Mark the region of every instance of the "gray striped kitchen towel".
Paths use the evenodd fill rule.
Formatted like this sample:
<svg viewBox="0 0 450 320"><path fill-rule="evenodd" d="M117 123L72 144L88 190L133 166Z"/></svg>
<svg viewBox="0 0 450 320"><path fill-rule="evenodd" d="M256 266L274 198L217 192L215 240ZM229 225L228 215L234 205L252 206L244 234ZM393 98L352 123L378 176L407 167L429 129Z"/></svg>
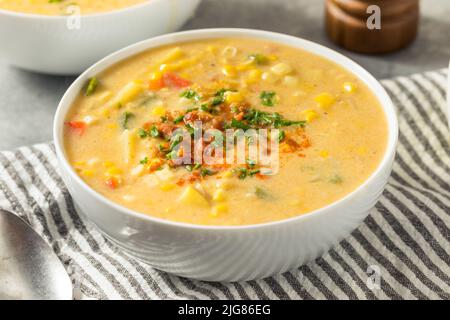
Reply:
<svg viewBox="0 0 450 320"><path fill-rule="evenodd" d="M128 256L103 237L90 222L80 217L61 178L52 144L41 144L0 153L0 207L17 213L31 224L46 240L64 263L74 283L77 298L110 299L450 299L450 138L445 113L446 70L383 81L398 110L400 126L399 148L392 176L382 198L361 226L338 245L323 256L293 271L263 280L237 283L214 283L189 280L158 271Z"/></svg>

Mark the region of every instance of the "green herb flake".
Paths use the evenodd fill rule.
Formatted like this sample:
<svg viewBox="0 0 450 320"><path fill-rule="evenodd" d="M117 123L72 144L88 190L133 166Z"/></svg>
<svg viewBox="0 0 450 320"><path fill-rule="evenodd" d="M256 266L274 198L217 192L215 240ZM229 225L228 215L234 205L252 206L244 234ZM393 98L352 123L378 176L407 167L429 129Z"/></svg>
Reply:
<svg viewBox="0 0 450 320"><path fill-rule="evenodd" d="M148 163L148 157L143 158L141 161L140 159L140 164L144 165Z"/></svg>
<svg viewBox="0 0 450 320"><path fill-rule="evenodd" d="M149 131L150 136L156 138L160 137L161 134L160 133L157 127L156 126L152 126L150 130Z"/></svg>
<svg viewBox="0 0 450 320"><path fill-rule="evenodd" d="M250 168L254 168L256 165L256 160L251 159L247 159L246 162L249 167Z"/></svg>
<svg viewBox="0 0 450 320"><path fill-rule="evenodd" d="M200 95L195 91L191 89L190 89L183 91L180 95L180 97L183 97L187 99L196 101L200 101L201 99Z"/></svg>
<svg viewBox="0 0 450 320"><path fill-rule="evenodd" d="M130 112L125 112L122 116L121 120L121 124L123 129L128 129L128 126L130 119L134 117L134 114Z"/></svg>
<svg viewBox="0 0 450 320"><path fill-rule="evenodd" d="M247 57L252 61L259 65L264 65L268 63L269 62L269 58L266 56L262 54L258 53L253 53L255 54L251 54Z"/></svg>
<svg viewBox="0 0 450 320"><path fill-rule="evenodd" d="M95 93L96 90L99 84L99 82L97 78L95 77L93 77L89 79L88 84L86 88L85 94L86 96L90 96Z"/></svg>
<svg viewBox="0 0 450 320"><path fill-rule="evenodd" d="M330 178L329 182L335 184L342 184L343 181L342 177L336 174Z"/></svg>
<svg viewBox="0 0 450 320"><path fill-rule="evenodd" d="M177 124L184 120L184 115L179 115L181 116L178 116L173 120L174 124Z"/></svg>
<svg viewBox="0 0 450 320"><path fill-rule="evenodd" d="M217 173L213 171L205 168L200 171L200 175L203 177L207 176L211 176Z"/></svg>
<svg viewBox="0 0 450 320"><path fill-rule="evenodd" d="M139 128L137 132L137 134L141 139L142 137L142 139L147 137L148 135L147 131L145 129L141 128Z"/></svg>
<svg viewBox="0 0 450 320"><path fill-rule="evenodd" d="M268 191L261 187L257 186L254 191L255 195L260 199L267 199L265 200L272 198L272 196Z"/></svg>
<svg viewBox="0 0 450 320"><path fill-rule="evenodd" d="M285 131L282 130L279 132L278 141L281 142L285 139L286 135Z"/></svg>
<svg viewBox="0 0 450 320"><path fill-rule="evenodd" d="M275 92L262 91L260 95L261 103L265 106L273 107L275 105L277 96Z"/></svg>

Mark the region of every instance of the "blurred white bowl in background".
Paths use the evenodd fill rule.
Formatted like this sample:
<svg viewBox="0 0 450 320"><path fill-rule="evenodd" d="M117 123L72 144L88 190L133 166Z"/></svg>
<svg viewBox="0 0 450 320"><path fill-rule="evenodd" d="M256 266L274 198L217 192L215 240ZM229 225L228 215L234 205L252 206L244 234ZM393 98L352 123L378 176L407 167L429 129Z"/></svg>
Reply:
<svg viewBox="0 0 450 320"><path fill-rule="evenodd" d="M181 27L193 14L201 0L150 0L141 4L109 12L79 16L79 29L74 16L52 16L29 14L0 10L0 58L12 65L31 71L50 74L68 75L81 73L92 64L116 50L141 40L154 36L175 31Z"/></svg>

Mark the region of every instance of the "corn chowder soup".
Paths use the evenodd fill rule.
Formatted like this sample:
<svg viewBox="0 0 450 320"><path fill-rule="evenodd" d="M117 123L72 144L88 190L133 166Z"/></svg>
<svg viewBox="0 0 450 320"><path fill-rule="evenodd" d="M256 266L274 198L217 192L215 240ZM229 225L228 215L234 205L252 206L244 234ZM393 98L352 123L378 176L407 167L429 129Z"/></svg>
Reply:
<svg viewBox="0 0 450 320"><path fill-rule="evenodd" d="M79 12L74 10L73 6L77 6L80 10L80 14L91 14L112 11L135 5L143 2L146 0L99 0L95 1L89 0L13 0L0 0L0 9L25 13L57 16L58 15L65 15L77 13Z"/></svg>
<svg viewBox="0 0 450 320"><path fill-rule="evenodd" d="M182 43L148 51L123 61L91 79L72 106L65 124L65 146L67 157L81 178L95 190L115 202L142 213L170 220L195 224L218 225L249 225L284 219L303 214L330 204L351 192L366 180L377 167L385 151L387 140L387 123L380 104L366 85L352 74L330 61L302 50L262 40L226 38ZM202 147L222 141L226 130L270 129L277 132L279 168L273 175L264 174L258 159L246 159L243 163L229 164L194 162L182 165L173 159L187 151L179 148L182 137L172 133L181 128L194 135L199 120L203 130L214 128L218 133L213 138L200 141ZM245 136L246 146L255 143L251 136Z"/></svg>

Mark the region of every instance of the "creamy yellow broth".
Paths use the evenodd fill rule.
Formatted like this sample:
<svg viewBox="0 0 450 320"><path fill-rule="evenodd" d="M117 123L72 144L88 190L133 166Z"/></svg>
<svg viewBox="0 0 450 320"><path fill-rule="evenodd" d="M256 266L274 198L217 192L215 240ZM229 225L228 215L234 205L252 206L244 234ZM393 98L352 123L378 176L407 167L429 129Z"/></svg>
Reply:
<svg viewBox="0 0 450 320"><path fill-rule="evenodd" d="M93 78L76 100L68 114L65 129L65 146L67 157L82 179L104 196L121 205L146 214L170 220L209 225L249 225L284 219L304 214L332 203L350 193L367 179L379 164L387 145L387 123L380 104L366 85L352 74L334 63L311 53L271 42L251 39L231 39L227 38L183 43L148 51L124 61ZM160 133L182 116L181 126L195 115L212 120L207 125L229 127L233 116L234 125L248 125L250 120L245 120L250 110L258 110L269 115L276 113L285 120L296 122L292 125L278 127L284 132L280 145L280 168L274 176L261 175L254 163L222 167L173 166L164 156L169 146Z"/></svg>
<svg viewBox="0 0 450 320"><path fill-rule="evenodd" d="M75 13L71 7L72 6L77 6L80 10L80 14L91 14L112 11L135 5L147 1L145 0L98 0L94 1L90 0L74 0L76 1L68 0L0 0L0 9L32 14L51 15L55 16L60 15L69 15Z"/></svg>

